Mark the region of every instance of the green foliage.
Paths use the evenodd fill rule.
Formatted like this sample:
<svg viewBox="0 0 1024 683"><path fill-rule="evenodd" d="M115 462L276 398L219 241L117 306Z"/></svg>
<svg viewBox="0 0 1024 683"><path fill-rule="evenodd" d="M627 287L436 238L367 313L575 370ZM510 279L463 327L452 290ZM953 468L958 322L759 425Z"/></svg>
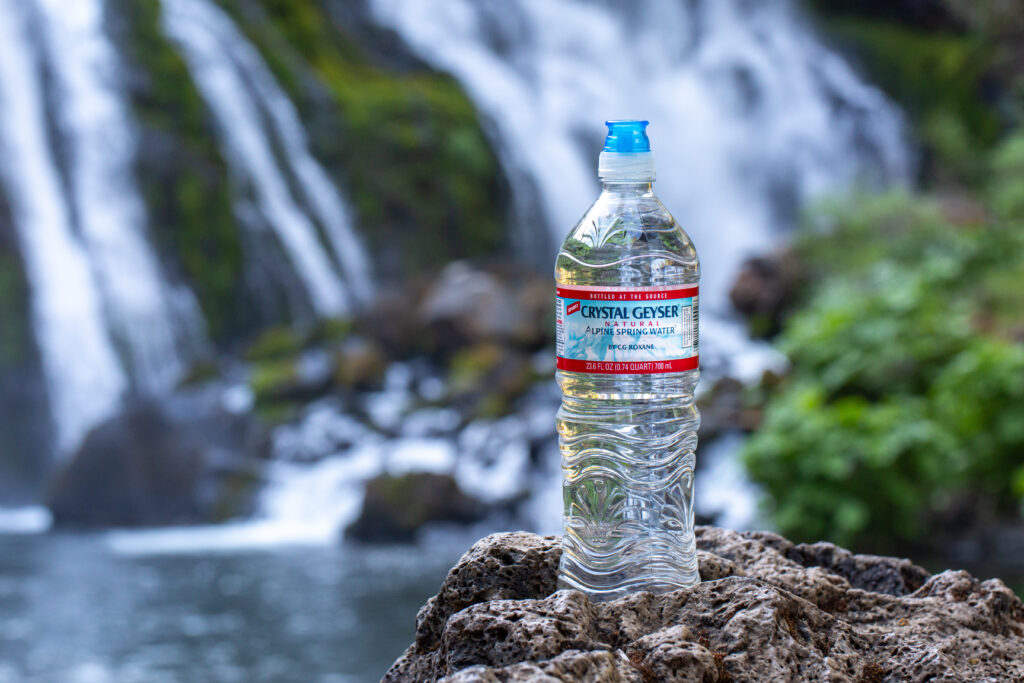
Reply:
<svg viewBox="0 0 1024 683"><path fill-rule="evenodd" d="M825 212L827 229L806 233L797 240L796 250L819 280L805 307L790 319L778 342L793 363L790 375L768 400L763 424L746 445L744 459L752 476L766 487L767 501L783 534L806 539L828 538L844 544L880 547L927 541L942 514L958 499L982 500L997 517L1019 514L1024 490L1024 345L1019 334L1024 317L1020 296L1024 273L1024 230L999 215L984 227L952 225L931 201L899 194L870 199L861 197Z"/></svg>
<svg viewBox="0 0 1024 683"><path fill-rule="evenodd" d="M1019 132L1002 143L994 153L988 192L993 208L1006 218L1024 220L1024 132Z"/></svg>
<svg viewBox="0 0 1024 683"><path fill-rule="evenodd" d="M932 5L812 1L823 26L908 113L923 150L924 179L946 192L939 200L899 193L876 197L856 197L821 207L813 216L813 228L798 236L793 250L808 276L799 311L788 320L778 342L793 363L788 378L778 386L761 389L766 398L764 422L747 445L744 458L753 476L766 486L767 500L783 532L799 538L822 538L877 548L909 543L941 543L944 522L955 509L971 509L976 519L958 520L963 524L982 524L1024 513L1024 298L1024 134L1004 135L1020 114L1020 21L1006 3L948 0Z"/></svg>
<svg viewBox="0 0 1024 683"><path fill-rule="evenodd" d="M293 387L298 377L297 361L293 359L287 358L260 362L253 367L250 379L250 385L258 402L273 399L285 394Z"/></svg>
<svg viewBox="0 0 1024 683"><path fill-rule="evenodd" d="M359 46L358 38L332 22L323 0L223 0L299 108L316 153L346 190L355 207L360 228L382 254L382 270L395 274L433 268L454 258L492 254L505 244L502 177L496 160L484 136L474 107L452 78L417 67L401 71L376 64Z"/></svg>
<svg viewBox="0 0 1024 683"><path fill-rule="evenodd" d="M930 386L939 365L964 347L971 334L969 327L970 312L961 301L950 301L934 294L934 280L904 273L882 271L868 283L841 281L826 287L807 309L794 316L781 341L781 346L795 365L817 377L830 394L856 394L875 399L891 393L920 393Z"/></svg>
<svg viewBox="0 0 1024 683"><path fill-rule="evenodd" d="M244 352L244 358L251 362L270 360L277 360L294 357L301 352L306 343L301 333L291 326L283 325L281 326L271 327L263 331Z"/></svg>
<svg viewBox="0 0 1024 683"><path fill-rule="evenodd" d="M129 92L134 113L141 125L143 138L137 163L154 235L168 253L174 254L184 276L195 290L209 327L215 338L222 341L244 328L248 321L243 294L244 256L232 210L231 192L226 166L218 150L216 136L203 101L193 83L187 67L161 30L159 0L117 0L110 6L116 35L133 70Z"/></svg>

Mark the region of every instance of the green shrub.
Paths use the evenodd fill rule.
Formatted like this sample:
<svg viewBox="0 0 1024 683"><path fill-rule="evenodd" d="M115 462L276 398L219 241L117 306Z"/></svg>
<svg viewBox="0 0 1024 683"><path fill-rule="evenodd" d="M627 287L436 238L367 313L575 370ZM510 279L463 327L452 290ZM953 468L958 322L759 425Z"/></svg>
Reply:
<svg viewBox="0 0 1024 683"><path fill-rule="evenodd" d="M819 278L804 307L789 320L778 342L793 364L789 376L768 398L763 423L746 445L743 458L753 478L764 486L767 503L782 533L801 539L827 538L841 543L882 549L939 539L939 521L958 500L984 501L979 513L1005 518L1019 513L1024 493L1024 349L1019 333L1024 317L1021 295L1024 269L1024 240L1020 226L998 221L981 228L952 226L929 200L904 196L857 199L824 212L829 229L809 232L797 239L797 251Z"/></svg>
<svg viewBox="0 0 1024 683"><path fill-rule="evenodd" d="M1006 218L1015 219L1024 219L1024 131L1008 138L994 153L988 192L993 208Z"/></svg>

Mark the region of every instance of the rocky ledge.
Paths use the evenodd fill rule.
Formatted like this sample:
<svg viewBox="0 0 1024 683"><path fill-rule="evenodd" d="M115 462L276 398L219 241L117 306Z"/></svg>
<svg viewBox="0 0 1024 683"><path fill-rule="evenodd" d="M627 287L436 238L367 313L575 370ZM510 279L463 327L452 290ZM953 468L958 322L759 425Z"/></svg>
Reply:
<svg viewBox="0 0 1024 683"><path fill-rule="evenodd" d="M904 559L853 554L828 543L798 545L770 532L738 533L710 527L697 528L701 585L663 595L639 593L606 603L592 603L580 592L555 589L560 550L556 538L523 533L494 534L476 543L450 572L438 592L418 613L415 641L384 677L386 682L443 680L451 683L527 681L733 682L750 681L1024 681L1024 604L999 580L979 581L963 570L932 574Z"/></svg>

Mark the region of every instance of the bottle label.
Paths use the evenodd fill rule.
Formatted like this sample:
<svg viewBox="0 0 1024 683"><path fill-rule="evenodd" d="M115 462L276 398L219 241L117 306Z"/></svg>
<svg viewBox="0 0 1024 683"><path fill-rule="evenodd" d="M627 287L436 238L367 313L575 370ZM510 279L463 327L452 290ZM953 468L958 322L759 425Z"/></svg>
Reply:
<svg viewBox="0 0 1024 683"><path fill-rule="evenodd" d="M687 371L698 367L698 286L637 288L578 286L558 286L556 292L556 342L557 368L566 371L608 374L650 374Z"/></svg>

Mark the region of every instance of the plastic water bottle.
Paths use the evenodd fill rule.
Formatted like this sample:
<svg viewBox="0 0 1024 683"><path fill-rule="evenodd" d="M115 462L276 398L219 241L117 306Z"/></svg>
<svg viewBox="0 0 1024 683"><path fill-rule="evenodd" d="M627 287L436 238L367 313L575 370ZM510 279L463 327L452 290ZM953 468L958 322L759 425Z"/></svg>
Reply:
<svg viewBox="0 0 1024 683"><path fill-rule="evenodd" d="M557 379L563 394L557 421L563 469L564 527L559 587L578 589L597 599L612 599L633 591L664 592L699 583L693 525L693 477L699 415L693 399L698 378L698 258L691 240L651 190L656 171L646 130L648 121L607 121L608 135L598 163L602 192L565 240L556 260Z"/></svg>

